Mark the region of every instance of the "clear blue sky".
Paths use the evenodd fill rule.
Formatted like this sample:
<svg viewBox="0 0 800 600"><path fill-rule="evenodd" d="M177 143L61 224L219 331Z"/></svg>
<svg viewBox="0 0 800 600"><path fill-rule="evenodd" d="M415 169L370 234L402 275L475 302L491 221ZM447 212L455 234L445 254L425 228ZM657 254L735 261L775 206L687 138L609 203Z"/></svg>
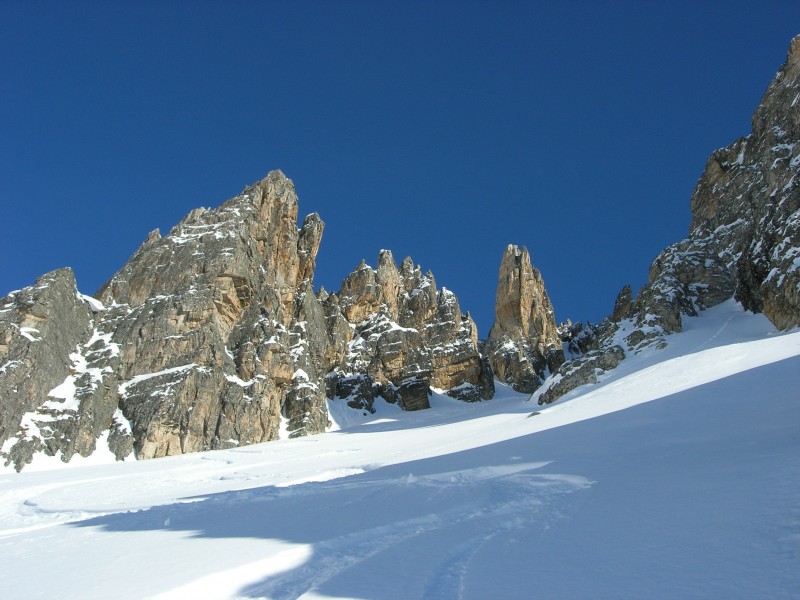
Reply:
<svg viewBox="0 0 800 600"><path fill-rule="evenodd" d="M92 293L131 256L151 229L167 231L194 206L216 206L277 167L295 181L302 215L318 211L326 224L315 283L334 290L362 258L375 265L380 248L391 248L398 262L409 255L455 293L486 335L491 324L498 265L506 244L526 245L543 275L559 320L599 320L610 312L616 293L626 283L641 287L656 253L688 232L690 194L710 152L750 132L750 117L767 85L784 60L790 39L800 31L800 2L487 2L0 2L0 206L3 222L0 295L33 282L38 275L58 267L73 266L82 292Z"/></svg>

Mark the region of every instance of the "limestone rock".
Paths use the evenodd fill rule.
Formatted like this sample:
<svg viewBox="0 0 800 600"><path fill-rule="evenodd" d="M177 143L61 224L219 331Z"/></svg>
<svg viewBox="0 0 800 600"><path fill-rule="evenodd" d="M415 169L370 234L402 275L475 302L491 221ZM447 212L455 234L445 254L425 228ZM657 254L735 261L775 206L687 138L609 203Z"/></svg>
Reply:
<svg viewBox="0 0 800 600"><path fill-rule="evenodd" d="M628 318L633 313L633 303L632 290L630 285L625 285L619 293L616 299L613 311L611 315L611 320L617 322L625 318Z"/></svg>
<svg viewBox="0 0 800 600"><path fill-rule="evenodd" d="M520 338L536 340L545 345L557 343L558 337L557 327L553 318L553 308L544 286L540 271L532 266L529 252L525 246L521 249L513 245L508 245L501 260L498 285L496 295L495 320L489 335L489 339L512 338Z"/></svg>
<svg viewBox="0 0 800 600"><path fill-rule="evenodd" d="M559 331L555 321L553 307L545 288L540 272L532 266L528 249L510 245L506 249L501 261L496 297L495 320L490 332L484 351L495 374L499 380L512 385L518 391L532 393L544 380L548 372L554 372L564 360Z"/></svg>
<svg viewBox="0 0 800 600"><path fill-rule="evenodd" d="M692 220L688 237L668 247L652 263L648 282L622 316L615 311L613 317L633 318L636 329L625 338L630 348L635 351L648 345L665 345L664 335L682 330L682 316L693 316L734 296L749 310L763 312L781 330L800 324L800 275L796 259L800 254L800 155L800 39L799 35L791 43L787 61L767 89L753 117L751 134L711 153L690 200Z"/></svg>
<svg viewBox="0 0 800 600"><path fill-rule="evenodd" d="M324 226L316 213L308 216L297 230L298 205L293 183L277 170L215 210L196 209L163 237L151 236L126 265L99 292L101 300L112 306L105 318L121 348L119 372L122 410L132 423L137 457L144 458L268 441L278 437L281 414L287 421L290 436L322 432L327 424L323 379L326 367L327 335L324 312L311 291L314 264Z"/></svg>
<svg viewBox="0 0 800 600"><path fill-rule="evenodd" d="M649 282L639 293L629 312L635 315L637 327L659 328L662 334L682 331L682 315L696 316L699 311L719 304L732 296L735 288L731 265L720 255L711 239L688 239L670 246L661 253L651 265Z"/></svg>
<svg viewBox="0 0 800 600"><path fill-rule="evenodd" d="M493 396L492 371L479 353L476 323L462 313L456 297L408 259L398 268L390 251L381 251L376 270L363 265L346 279L339 294L313 290L313 276L324 224L314 212L297 228L297 199L292 182L277 170L216 209L194 209L165 236L153 230L130 260L98 291L98 300L78 294L71 271L58 271L42 277L34 286L8 295L0 310L0 436L4 458L21 468L37 453L59 454L66 462L74 453L90 454L101 440L118 457L150 458L254 443L322 432L329 424L325 395L348 398L349 405L368 411L380 396L410 411L428 407L431 385L466 401Z"/></svg>
<svg viewBox="0 0 800 600"><path fill-rule="evenodd" d="M63 269L41 276L33 286L11 293L0 301L0 420L0 438L3 459L19 471L38 452L59 456L65 462L77 453L85 457L94 452L99 436L111 427L117 408L116 400L107 393L114 384L113 368L107 366L114 363L118 350L109 340L110 336L97 326L94 311L99 307L97 302L78 294L72 270Z"/></svg>
<svg viewBox="0 0 800 600"><path fill-rule="evenodd" d="M779 330L800 325L800 150L800 40L799 36L792 40L787 60L767 89L752 119L752 133L712 153L691 197L692 220L688 237L668 247L652 262L648 282L633 300L628 289L621 291L611 317L593 329L591 348L585 356L565 364L540 397L548 403L591 378L594 364L614 348L620 337L630 352L639 352L645 347L666 347L668 334L682 330L683 316L693 316L734 296L747 309L765 314Z"/></svg>
<svg viewBox="0 0 800 600"><path fill-rule="evenodd" d="M375 397L380 396L390 402L396 402L407 411L428 407L428 391L430 387L440 388L452 396L466 400L490 398L494 391L491 375L487 375L488 366L479 353L476 326L469 315L464 315L454 294L445 288L438 290L432 273L426 274L407 257L398 269L390 250L381 250L376 270L362 262L343 282L338 294L328 296L325 301L329 327L333 324L344 334L343 317L354 333L346 342L347 348L328 380L329 393L355 407L371 410ZM345 340L347 336L335 335L330 338L335 345Z"/></svg>
<svg viewBox="0 0 800 600"><path fill-rule="evenodd" d="M97 293L102 302L78 296L71 271L60 271L41 278L36 285L6 297L1 315L3 368L0 384L4 399L1 423L5 457L23 465L35 451L60 452L65 461L74 453L89 454L102 433L107 431L109 448L121 459L133 450L140 459L268 441L278 437L282 416L290 436L322 432L328 424L323 376L335 364L327 315L312 290L311 279L324 225L316 213L308 216L297 229L297 199L292 182L277 170L215 210L195 209L164 237L154 230L126 265Z"/></svg>
<svg viewBox="0 0 800 600"><path fill-rule="evenodd" d="M768 87L752 119L752 132L730 146L713 152L692 197L692 221L689 239L705 239L728 268L737 299L748 309L764 313L780 330L800 325L800 278L796 259L800 254L800 160L800 35L791 41L787 60Z"/></svg>
<svg viewBox="0 0 800 600"><path fill-rule="evenodd" d="M583 385L597 383L598 375L617 367L620 361L624 359L625 353L622 347L617 344L603 350L595 350L580 358L562 364L553 378L549 379L546 385L534 395L540 405L551 403L571 391Z"/></svg>

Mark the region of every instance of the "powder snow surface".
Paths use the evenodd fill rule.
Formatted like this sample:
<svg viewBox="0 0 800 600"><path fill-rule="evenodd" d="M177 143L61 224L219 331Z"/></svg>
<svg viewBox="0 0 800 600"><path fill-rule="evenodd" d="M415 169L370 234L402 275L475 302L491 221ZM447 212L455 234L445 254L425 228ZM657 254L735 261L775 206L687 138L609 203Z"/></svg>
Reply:
<svg viewBox="0 0 800 600"><path fill-rule="evenodd" d="M384 404L375 416L331 405L338 430L317 436L173 458L0 475L0 592L4 598L358 598L362 599L613 598L800 598L800 332L775 334L767 321L729 302L686 322L686 332L669 337L669 348L630 357L595 386L576 390L559 403L543 408L502 387L493 401L466 405L437 395L431 410L408 414Z"/></svg>

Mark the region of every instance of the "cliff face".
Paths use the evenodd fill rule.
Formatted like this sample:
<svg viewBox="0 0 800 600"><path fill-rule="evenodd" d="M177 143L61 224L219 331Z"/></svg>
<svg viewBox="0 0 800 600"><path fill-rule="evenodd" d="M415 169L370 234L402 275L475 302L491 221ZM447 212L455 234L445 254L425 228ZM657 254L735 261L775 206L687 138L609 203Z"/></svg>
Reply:
<svg viewBox="0 0 800 600"><path fill-rule="evenodd" d="M770 84L753 116L751 134L712 154L692 198L692 221L690 238L710 239L726 258L736 285L736 297L748 309L763 313L780 329L787 329L800 324L800 159L800 35L791 41L787 60Z"/></svg>
<svg viewBox="0 0 800 600"><path fill-rule="evenodd" d="M550 402L592 378L580 376L582 364L593 363L600 369L613 368L625 352L637 352L647 346L664 346L667 334L682 330L682 316L693 316L734 296L747 309L765 314L780 331L800 325L800 35L791 41L787 60L768 87L752 119L752 133L712 153L691 197L692 220L688 237L666 248L652 263L648 282L633 300L629 287L624 288L618 297L611 317L599 325L583 332L580 339L585 355L564 365L555 379L538 396L543 402Z"/></svg>
<svg viewBox="0 0 800 600"><path fill-rule="evenodd" d="M297 228L297 200L292 183L278 171L215 210L196 209L163 237L154 231L125 266L99 291L94 315L78 297L70 274L60 272L47 276L48 281L8 298L7 329L24 328L31 316L22 315L23 297L33 294L32 307L46 302L43 321L57 325L40 328L42 344L30 340L31 353L46 347L59 356L30 358L32 366L59 365L44 376L35 368L28 372L28 388L14 387L3 405L13 407L4 417L3 452L19 467L29 459L26 442L40 438L51 455L60 451L66 461L73 452L90 453L100 432L118 427L129 434L137 458L148 458L278 439L281 417L289 435L323 432L328 423L324 394L327 336L305 336L309 322L324 322L323 311L310 289L323 226L317 214L307 217L301 229ZM84 421L83 413L93 414L93 440L77 443L74 435L42 434L54 422ZM113 449L120 458L131 448L117 444ZM3 378L3 385L14 386L10 377ZM11 344L21 344L16 335Z"/></svg>
<svg viewBox="0 0 800 600"><path fill-rule="evenodd" d="M398 269L390 252L382 251L375 271L363 264L344 280L339 294L313 293L313 274L324 225L316 213L308 216L298 230L298 205L293 183L277 170L215 210L195 209L163 237L155 230L120 271L99 290L97 300L78 294L71 270L44 275L31 287L8 295L0 305L0 441L5 459L20 469L39 451L68 460L76 453L86 456L99 448L123 457L149 458L235 446L322 432L329 426L325 394L368 411L378 395L408 410L426 408L431 386L466 401L493 396L492 371L479 353L476 325L460 308L457 298L407 258Z"/></svg>
<svg viewBox="0 0 800 600"><path fill-rule="evenodd" d="M376 270L363 263L344 280L338 294L328 296L324 302L330 323L347 321L351 326L349 335L345 334L346 349L337 366L328 376L329 396L346 400L351 407L371 410L374 399L379 396L409 411L429 407L428 392L430 387L439 388L454 397L466 400L475 400L492 397L494 390L492 373L478 351L477 327L469 315L462 314L457 297L445 287L439 290L431 272L425 274L407 257L398 268L390 251L385 250L380 253Z"/></svg>
<svg viewBox="0 0 800 600"><path fill-rule="evenodd" d="M327 424L322 381L325 366L315 359L325 352L302 336L304 324L320 310L309 291L323 226L317 215L308 215L299 231L297 227L298 204L293 185L281 172L274 172L215 210L195 209L163 238L154 232L130 260L99 292L99 298L109 309L104 318L121 349L118 369L120 406L132 423L138 458L145 458L277 439L281 415L290 435L322 432Z"/></svg>
<svg viewBox="0 0 800 600"><path fill-rule="evenodd" d="M800 325L800 259L800 107L800 39L799 35L791 41L787 60L768 87L752 119L752 133L711 154L691 198L692 220L688 237L665 250L652 264L649 283L637 298L639 322L646 321L641 315L651 309L657 314L666 332L681 330L680 314L690 315L727 299L733 294L749 311L762 312L781 330Z"/></svg>
<svg viewBox="0 0 800 600"><path fill-rule="evenodd" d="M529 251L510 244L506 249L501 261L496 294L495 320L484 349L496 377L500 380L511 385L518 391L532 393L540 386L549 372L557 369L564 359L560 337L555 320L553 307L545 288L540 272L532 266Z"/></svg>
<svg viewBox="0 0 800 600"><path fill-rule="evenodd" d="M66 462L76 453L86 456L95 450L97 438L105 432L108 443L124 455L130 452L130 438L125 436L124 423L115 400L106 396L106 385L119 351L98 323L94 312L97 302L78 293L72 271L64 269L41 276L33 286L10 294L0 301L0 439L3 453L19 465L29 462L36 452L59 453Z"/></svg>

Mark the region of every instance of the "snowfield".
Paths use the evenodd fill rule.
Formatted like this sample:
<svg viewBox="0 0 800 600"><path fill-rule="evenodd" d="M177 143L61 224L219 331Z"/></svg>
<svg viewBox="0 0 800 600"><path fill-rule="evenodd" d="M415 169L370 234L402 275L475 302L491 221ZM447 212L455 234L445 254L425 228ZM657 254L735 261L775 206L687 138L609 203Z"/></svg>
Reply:
<svg viewBox="0 0 800 600"><path fill-rule="evenodd" d="M669 337L667 349L630 356L594 386L581 388L546 408L502 386L493 401L470 405L435 395L430 410L407 414L385 403L374 416L331 404L334 431L322 435L235 449L138 462L93 465L103 454L69 466L41 460L20 474L6 471L0 477L0 594L4 598L312 599L317 598L400 599L624 598L705 599L800 598L800 331L776 334L768 321L730 301L685 322L685 332Z"/></svg>

